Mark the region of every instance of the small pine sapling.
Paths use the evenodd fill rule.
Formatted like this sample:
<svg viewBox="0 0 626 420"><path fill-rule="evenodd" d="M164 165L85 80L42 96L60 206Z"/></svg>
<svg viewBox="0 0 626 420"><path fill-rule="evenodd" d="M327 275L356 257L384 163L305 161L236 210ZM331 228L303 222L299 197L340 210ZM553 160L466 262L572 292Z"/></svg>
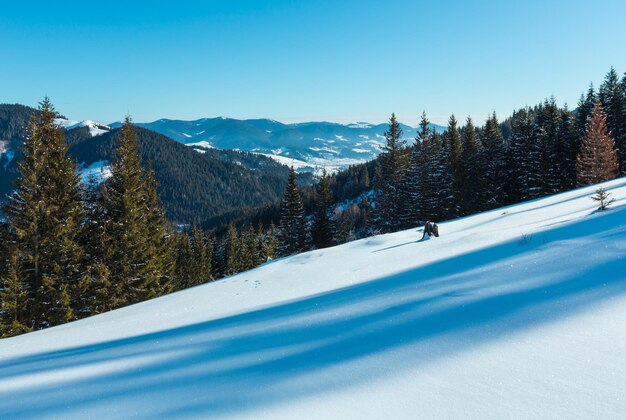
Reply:
<svg viewBox="0 0 626 420"><path fill-rule="evenodd" d="M614 198L609 198L611 193L607 192L602 186L595 191L595 195L590 198L599 203L598 210L602 211L606 210L609 205L614 202Z"/></svg>

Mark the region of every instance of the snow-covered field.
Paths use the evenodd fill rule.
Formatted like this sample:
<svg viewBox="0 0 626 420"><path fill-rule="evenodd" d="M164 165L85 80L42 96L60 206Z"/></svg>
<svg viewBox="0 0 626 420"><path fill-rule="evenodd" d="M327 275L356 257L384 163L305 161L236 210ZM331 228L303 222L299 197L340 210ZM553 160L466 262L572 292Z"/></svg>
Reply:
<svg viewBox="0 0 626 420"><path fill-rule="evenodd" d="M174 417L231 418L408 418L623 418L626 406L626 178L605 183L617 200L609 211L596 213L592 187L439 225L442 237L421 242L419 229L371 238L279 260L240 275L67 325L0 341L0 411L2 417L149 418Z"/></svg>

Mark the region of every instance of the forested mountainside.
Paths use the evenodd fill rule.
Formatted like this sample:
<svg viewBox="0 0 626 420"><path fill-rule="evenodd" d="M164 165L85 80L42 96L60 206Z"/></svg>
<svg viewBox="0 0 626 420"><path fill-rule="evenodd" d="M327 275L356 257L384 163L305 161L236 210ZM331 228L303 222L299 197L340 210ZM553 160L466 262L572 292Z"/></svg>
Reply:
<svg viewBox="0 0 626 420"><path fill-rule="evenodd" d="M286 185L288 168L265 156L245 152L211 149L200 153L161 134L137 126L137 135L144 164L151 162L158 183L159 194L170 220L177 223L192 224L240 208L253 207L279 199ZM0 158L0 193L3 197L14 188L13 181L17 175L17 163L21 157L20 149L26 124L33 109L22 105L0 105L0 137L2 146ZM113 157L118 129L94 137L90 135L88 127L79 127L65 132L66 141L70 147L70 154L79 165L85 167L97 162L110 162ZM312 174L300 174L299 178L302 184L312 183Z"/></svg>

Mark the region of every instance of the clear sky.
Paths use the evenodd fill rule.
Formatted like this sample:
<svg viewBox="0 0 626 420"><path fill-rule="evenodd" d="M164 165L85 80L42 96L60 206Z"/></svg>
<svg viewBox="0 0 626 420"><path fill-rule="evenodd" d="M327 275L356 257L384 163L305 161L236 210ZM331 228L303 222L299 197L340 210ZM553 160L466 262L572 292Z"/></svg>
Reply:
<svg viewBox="0 0 626 420"><path fill-rule="evenodd" d="M237 118L266 117L288 122L316 120L381 122L393 111L405 122L415 124L423 109L434 122L444 123L451 112L461 119L470 114L482 124L484 116L493 110L504 117L517 107L534 104L551 95L572 106L590 82L598 83L612 65L622 75L626 70L626 4L624 0L503 1L420 1L283 0L159 1L19 1L2 2L0 13L0 102L35 104L48 94L59 111L71 118L112 122L130 113L137 122L166 118L192 119L222 115Z"/></svg>

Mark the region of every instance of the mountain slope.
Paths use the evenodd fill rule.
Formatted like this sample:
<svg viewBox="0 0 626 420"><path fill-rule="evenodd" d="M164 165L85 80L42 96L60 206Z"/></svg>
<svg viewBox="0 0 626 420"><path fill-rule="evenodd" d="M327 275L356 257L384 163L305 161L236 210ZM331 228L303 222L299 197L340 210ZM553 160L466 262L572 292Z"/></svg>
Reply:
<svg viewBox="0 0 626 420"><path fill-rule="evenodd" d="M171 221L182 223L199 223L209 218L246 207L253 207L278 200L282 195L287 182L288 168L271 158L254 153L187 147L161 134L137 127L143 160L151 160L159 185L159 194ZM90 174L100 179L105 178L114 152L117 130L89 121L78 122L60 118L56 121L66 128L65 139L84 179ZM14 182L18 175L18 164L21 159L21 149L30 115L37 110L21 105L0 104L0 204L15 187ZM312 182L312 174L300 174L301 183Z"/></svg>
<svg viewBox="0 0 626 420"><path fill-rule="evenodd" d="M604 183L617 200L607 212L595 212L591 187L440 224L441 237L421 242L419 229L371 238L271 262L250 272L70 324L0 341L0 410L6 417L111 418L119 417L318 418L620 418L626 409L626 364L622 363L626 348L626 178Z"/></svg>
<svg viewBox="0 0 626 420"><path fill-rule="evenodd" d="M376 124L362 123L342 124L327 122L313 122L286 124L271 119L259 119L241 120L221 117L189 121L164 119L146 123L138 123L138 125L168 136L184 144L204 142L213 147L221 149L235 149L271 155L281 158L296 159L312 166L326 167L330 170L335 170L372 159L380 153L380 148L384 143L383 133L388 129L388 124ZM403 124L404 140L411 141L415 137L416 129ZM444 127L432 125L438 131L443 131ZM115 122L112 126L120 125Z"/></svg>

